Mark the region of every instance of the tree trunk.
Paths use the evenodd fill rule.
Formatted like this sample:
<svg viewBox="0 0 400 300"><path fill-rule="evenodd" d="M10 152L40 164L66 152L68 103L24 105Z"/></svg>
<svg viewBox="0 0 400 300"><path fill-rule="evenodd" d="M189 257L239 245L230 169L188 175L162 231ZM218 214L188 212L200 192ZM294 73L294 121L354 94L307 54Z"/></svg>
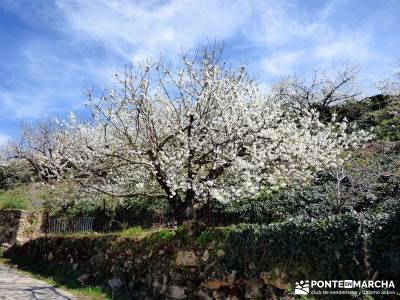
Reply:
<svg viewBox="0 0 400 300"><path fill-rule="evenodd" d="M176 199L175 196L170 203L170 205L172 209L173 217L174 217L176 221L178 226L182 225L184 221L194 220L195 216L193 208L192 201L188 201L186 198L184 202L179 198Z"/></svg>

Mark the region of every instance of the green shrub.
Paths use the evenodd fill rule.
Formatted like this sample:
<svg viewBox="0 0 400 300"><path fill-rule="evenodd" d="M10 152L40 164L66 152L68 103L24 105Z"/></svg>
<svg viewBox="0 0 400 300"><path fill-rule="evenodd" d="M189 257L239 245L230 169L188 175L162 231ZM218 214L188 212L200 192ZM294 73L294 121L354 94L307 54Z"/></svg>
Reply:
<svg viewBox="0 0 400 300"><path fill-rule="evenodd" d="M216 242L220 241L225 240L231 230L232 230L233 226L229 227L221 228L207 228L206 230L202 231L200 235L196 238L196 242L200 247L204 247L205 246L209 243L213 241L217 241Z"/></svg>
<svg viewBox="0 0 400 300"><path fill-rule="evenodd" d="M285 222L267 225L248 225L231 231L225 243L226 255L221 262L226 270L236 270L251 276L257 276L263 271L268 272L276 268L286 274L294 281L300 279L330 280L335 279L368 279L375 275L376 279L400 281L400 205L393 207L393 212L389 214L348 214L316 220L310 219L295 219Z"/></svg>
<svg viewBox="0 0 400 300"><path fill-rule="evenodd" d="M373 272L379 275L380 278L388 280L394 280L399 282L400 278L400 205L398 201L396 206L392 206L392 213L381 215L372 219L370 227L371 231L369 241L369 249L370 261Z"/></svg>
<svg viewBox="0 0 400 300"><path fill-rule="evenodd" d="M315 221L302 219L268 225L249 225L233 231L229 234L226 244L226 255L224 262L226 268L238 270L257 276L260 272L272 270L277 268L295 278L324 279L332 279L361 278L364 272L361 256L363 241L360 231L360 220L352 215L344 215L339 217L333 217Z"/></svg>

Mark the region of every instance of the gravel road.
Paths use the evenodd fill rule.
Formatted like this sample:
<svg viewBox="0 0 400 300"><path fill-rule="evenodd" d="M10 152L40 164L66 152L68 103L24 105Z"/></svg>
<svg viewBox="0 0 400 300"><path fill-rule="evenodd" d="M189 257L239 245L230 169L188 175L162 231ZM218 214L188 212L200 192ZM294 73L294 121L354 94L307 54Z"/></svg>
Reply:
<svg viewBox="0 0 400 300"><path fill-rule="evenodd" d="M8 267L0 264L0 299L14 299L23 300L27 299L66 300L76 300L76 298L64 291L60 290L49 284L43 281L35 279L30 276Z"/></svg>

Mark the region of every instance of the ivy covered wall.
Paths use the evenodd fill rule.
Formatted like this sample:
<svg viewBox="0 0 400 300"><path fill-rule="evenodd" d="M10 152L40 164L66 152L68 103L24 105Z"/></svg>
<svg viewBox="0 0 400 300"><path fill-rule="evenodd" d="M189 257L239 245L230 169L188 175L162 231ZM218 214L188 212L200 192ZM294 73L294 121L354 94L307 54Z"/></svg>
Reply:
<svg viewBox="0 0 400 300"><path fill-rule="evenodd" d="M132 296L141 298L146 296L179 299L204 299L234 297L238 299L264 297L292 297L293 286L295 281L307 279L311 280L348 279L360 280L373 278L387 280L394 280L398 285L400 277L400 216L398 212L373 217L348 214L319 220L298 219L266 226L254 225L246 225L198 230L193 231L188 225L180 227L177 231L162 230L139 238L114 235L61 236L37 239L20 246L15 246L6 253L16 262L22 257L63 265L78 271L80 275L77 279L88 285L93 281L103 281L123 289Z"/></svg>

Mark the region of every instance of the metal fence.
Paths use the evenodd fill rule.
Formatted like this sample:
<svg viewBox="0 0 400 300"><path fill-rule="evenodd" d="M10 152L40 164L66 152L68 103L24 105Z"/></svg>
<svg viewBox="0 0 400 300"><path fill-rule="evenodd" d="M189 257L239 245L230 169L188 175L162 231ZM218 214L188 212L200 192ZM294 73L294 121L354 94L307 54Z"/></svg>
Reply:
<svg viewBox="0 0 400 300"><path fill-rule="evenodd" d="M47 234L60 234L95 231L100 232L105 232L116 231L135 226L141 226L142 228L161 227L176 227L178 218L172 214L166 214L151 212L143 212L122 210L115 213L111 216L101 212L91 216L77 217L50 217L45 214L42 231ZM208 226L227 226L233 224L246 223L267 224L272 221L271 215L267 213L262 215L246 216L246 217L238 215L218 213L209 211L204 211L197 216L196 220L204 223Z"/></svg>
<svg viewBox="0 0 400 300"><path fill-rule="evenodd" d="M46 233L73 233L80 232L93 231L94 229L95 217L75 217L71 218L65 217L58 218L50 217L46 217L44 222L43 231Z"/></svg>

